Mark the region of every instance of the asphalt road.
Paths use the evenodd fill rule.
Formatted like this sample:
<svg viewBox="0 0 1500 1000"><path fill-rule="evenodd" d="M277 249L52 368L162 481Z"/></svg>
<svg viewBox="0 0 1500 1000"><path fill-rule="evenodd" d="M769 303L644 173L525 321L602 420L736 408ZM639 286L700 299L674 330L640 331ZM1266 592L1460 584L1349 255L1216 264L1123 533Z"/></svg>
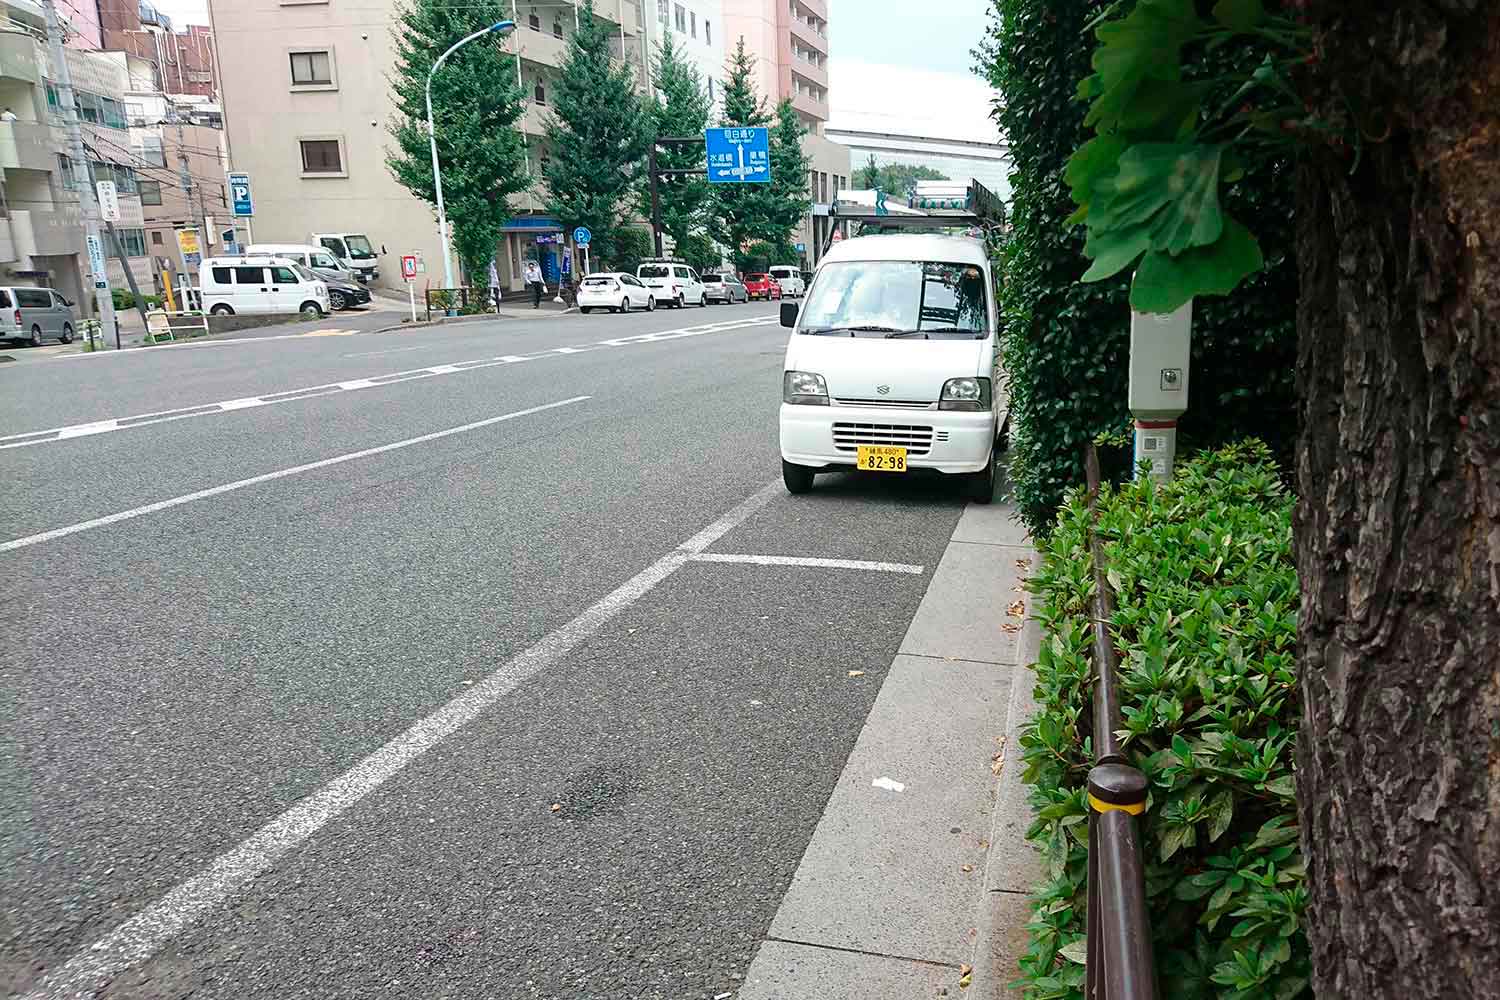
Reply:
<svg viewBox="0 0 1500 1000"><path fill-rule="evenodd" d="M832 476L798 499L780 490L775 418L785 337L769 306L508 320L404 332L191 345L0 366L0 556L4 740L0 745L0 986L11 995L134 998L716 998L733 992L770 923L961 510L960 489L938 480ZM910 573L693 558L704 554L864 560L923 568Z"/></svg>

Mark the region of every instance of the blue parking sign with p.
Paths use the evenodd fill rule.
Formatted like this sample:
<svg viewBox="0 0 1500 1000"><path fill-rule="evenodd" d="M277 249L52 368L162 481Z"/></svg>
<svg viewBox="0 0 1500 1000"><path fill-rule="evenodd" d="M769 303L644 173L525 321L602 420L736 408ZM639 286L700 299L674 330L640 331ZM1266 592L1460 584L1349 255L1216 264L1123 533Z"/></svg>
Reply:
<svg viewBox="0 0 1500 1000"><path fill-rule="evenodd" d="M232 208L234 216L253 216L253 203L251 191L250 177L248 173L230 173L227 178L230 190Z"/></svg>
<svg viewBox="0 0 1500 1000"><path fill-rule="evenodd" d="M591 241L591 231L586 227L581 226L576 228L573 235L575 244L580 247L584 247L589 245Z"/></svg>

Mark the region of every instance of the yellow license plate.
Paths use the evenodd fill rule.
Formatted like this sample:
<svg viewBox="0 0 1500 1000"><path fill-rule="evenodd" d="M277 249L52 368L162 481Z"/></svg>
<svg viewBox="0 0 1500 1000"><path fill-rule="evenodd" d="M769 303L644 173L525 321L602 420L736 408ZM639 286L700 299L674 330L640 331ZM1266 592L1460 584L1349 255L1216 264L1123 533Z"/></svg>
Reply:
<svg viewBox="0 0 1500 1000"><path fill-rule="evenodd" d="M860 445L857 449L857 469L868 471L903 473L907 470L907 448L897 446L884 446Z"/></svg>

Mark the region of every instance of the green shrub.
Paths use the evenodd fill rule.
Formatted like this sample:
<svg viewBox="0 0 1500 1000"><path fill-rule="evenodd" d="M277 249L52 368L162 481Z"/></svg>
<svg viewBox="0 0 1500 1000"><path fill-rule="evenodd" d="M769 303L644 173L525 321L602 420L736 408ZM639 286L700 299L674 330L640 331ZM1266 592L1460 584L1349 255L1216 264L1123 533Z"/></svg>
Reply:
<svg viewBox="0 0 1500 1000"><path fill-rule="evenodd" d="M1009 482L1023 518L1038 537L1045 535L1067 488L1082 480L1081 453L1088 440L1125 422L1129 326L1126 278L1080 285L1088 260L1083 256L1084 228L1064 224L1076 207L1062 176L1067 159L1092 133L1082 127L1088 105L1074 99L1079 82L1092 73L1093 35L1083 29L1107 6L1097 0L992 0L991 25L976 54L979 71L999 92L993 116L1008 142L1012 162L1011 234L1002 252L1001 337L1012 402ZM1218 445L1253 433L1266 439L1280 460L1288 462L1296 428L1292 377L1295 367L1295 311L1298 283L1294 258L1294 187L1290 163L1270 156L1247 165L1247 177L1225 196L1224 208L1238 218L1254 220L1267 266L1230 296L1198 299L1194 307L1190 409L1179 424L1179 450ZM1249 53L1227 46L1209 58L1226 61L1245 59ZM1128 455L1107 472L1128 473ZM1128 0L1114 9L1121 16L1130 8Z"/></svg>
<svg viewBox="0 0 1500 1000"><path fill-rule="evenodd" d="M1291 552L1291 502L1267 446L1251 441L1194 457L1164 486L1149 479L1102 491L1099 504L1108 575L1119 601L1111 626L1119 656L1123 730L1126 751L1151 782L1147 811L1141 816L1150 917L1163 997L1288 1000L1309 995L1310 951L1300 923L1306 900L1293 794L1294 739L1300 711L1295 685L1295 646L1298 585ZM1069 493L1031 586L1045 639L1036 665L1038 713L1019 738L1036 819L1027 836L1043 850L1048 875L1036 898L1029 951L1021 961L1022 981L1031 1000L1082 997L1087 855L1086 776L1092 764L1090 630L1093 572L1087 544L1089 517L1082 490Z"/></svg>
<svg viewBox="0 0 1500 1000"><path fill-rule="evenodd" d="M113 305L116 310L125 310L134 308L136 303L135 296L127 289L115 288L111 290L111 296L113 301Z"/></svg>

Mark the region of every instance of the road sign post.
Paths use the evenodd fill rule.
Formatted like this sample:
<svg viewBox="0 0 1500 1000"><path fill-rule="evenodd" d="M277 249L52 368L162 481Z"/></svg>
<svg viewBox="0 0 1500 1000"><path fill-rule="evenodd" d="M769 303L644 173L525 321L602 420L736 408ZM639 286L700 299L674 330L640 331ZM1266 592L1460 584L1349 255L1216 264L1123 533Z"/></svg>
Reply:
<svg viewBox="0 0 1500 1000"><path fill-rule="evenodd" d="M411 322L416 323L416 310L414 292L415 279L418 272L418 257L414 254L407 254L401 256L401 269L403 277L408 285Z"/></svg>
<svg viewBox="0 0 1500 1000"><path fill-rule="evenodd" d="M247 232L246 243L253 243L253 231L250 220L254 213L250 174L242 172L233 172L226 175L230 191L232 211L235 216L244 218Z"/></svg>
<svg viewBox="0 0 1500 1000"><path fill-rule="evenodd" d="M575 244L583 250L584 256L584 263L582 276L587 276L590 272L589 264L592 233L587 227L581 226L576 228L573 235Z"/></svg>
<svg viewBox="0 0 1500 1000"><path fill-rule="evenodd" d="M95 184L102 217L106 222L113 223L120 222L122 218L116 183L112 181L100 181Z"/></svg>

